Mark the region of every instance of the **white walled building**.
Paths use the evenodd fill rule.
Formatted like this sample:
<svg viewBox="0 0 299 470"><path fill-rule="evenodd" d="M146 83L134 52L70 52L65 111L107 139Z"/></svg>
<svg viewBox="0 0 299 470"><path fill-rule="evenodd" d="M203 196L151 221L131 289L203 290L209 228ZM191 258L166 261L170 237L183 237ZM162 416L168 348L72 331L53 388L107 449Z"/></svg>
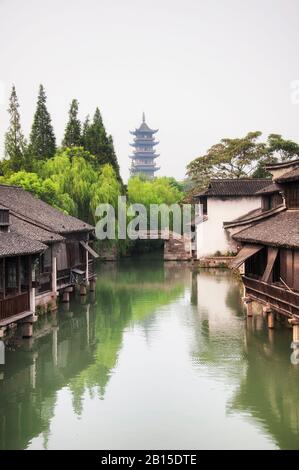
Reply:
<svg viewBox="0 0 299 470"><path fill-rule="evenodd" d="M228 231L223 228L224 222L233 220L249 212L259 208L261 205L261 195L255 193L269 185L269 179L215 179L211 181L207 190L196 195L197 202L202 205L203 216L196 226L196 239L197 259L214 255L220 253L224 255L230 252L237 252L236 242L232 239Z"/></svg>

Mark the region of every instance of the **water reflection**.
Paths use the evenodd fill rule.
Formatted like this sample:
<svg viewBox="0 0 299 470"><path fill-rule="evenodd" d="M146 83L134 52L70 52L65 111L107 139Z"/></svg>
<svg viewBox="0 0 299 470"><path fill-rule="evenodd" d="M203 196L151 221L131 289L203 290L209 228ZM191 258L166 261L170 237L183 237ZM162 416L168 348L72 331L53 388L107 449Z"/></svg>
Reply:
<svg viewBox="0 0 299 470"><path fill-rule="evenodd" d="M44 315L35 326L34 339L23 341L15 334L6 341L6 364L0 367L0 449L45 448L229 448L299 448L298 413L299 399L297 395L299 367L290 363L290 352L291 333L282 328L269 333L261 315L245 320L241 299L243 292L239 281L226 271L204 270L196 273L186 264L141 261L100 265L96 292L89 294L82 305L80 297L73 299L69 306L62 305L56 315Z"/></svg>

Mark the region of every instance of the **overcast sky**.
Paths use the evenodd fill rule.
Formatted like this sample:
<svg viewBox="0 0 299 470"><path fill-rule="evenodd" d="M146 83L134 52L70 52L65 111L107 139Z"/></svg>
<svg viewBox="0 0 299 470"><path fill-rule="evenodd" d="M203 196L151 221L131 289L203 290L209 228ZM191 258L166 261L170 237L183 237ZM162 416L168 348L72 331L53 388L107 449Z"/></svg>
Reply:
<svg viewBox="0 0 299 470"><path fill-rule="evenodd" d="M23 129L28 134L32 121L39 82L44 84L48 98L48 106L59 143L62 137L70 101L75 97L79 100L82 119L99 105L108 132L113 135L122 175L126 180L129 173L130 136L129 131L140 124L143 110L150 126L158 129L160 174L183 179L187 163L224 137L242 136L249 131L260 130L266 135L274 131L299 141L299 105L291 102L291 83L299 78L299 0L42 0L0 0L0 140L2 148L4 133L8 125L7 102L12 82L16 85L20 103Z"/></svg>

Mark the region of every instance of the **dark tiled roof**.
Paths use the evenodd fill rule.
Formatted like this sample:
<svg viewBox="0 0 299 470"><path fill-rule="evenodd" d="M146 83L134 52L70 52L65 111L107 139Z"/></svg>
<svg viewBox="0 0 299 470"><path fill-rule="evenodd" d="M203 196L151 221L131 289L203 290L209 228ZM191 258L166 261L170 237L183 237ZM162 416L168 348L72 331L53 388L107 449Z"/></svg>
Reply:
<svg viewBox="0 0 299 470"><path fill-rule="evenodd" d="M257 191L259 191L269 185L270 179L251 179L247 178L245 179L238 178L233 179L215 179L211 180L209 186L207 190L196 195L195 197L204 196L215 197L246 196L255 196Z"/></svg>
<svg viewBox="0 0 299 470"><path fill-rule="evenodd" d="M62 241L64 240L64 237L56 233L48 231L44 229L27 222L27 221L16 216L10 213L10 228L12 232L18 233L33 240L36 240L45 243L50 243Z"/></svg>
<svg viewBox="0 0 299 470"><path fill-rule="evenodd" d="M285 210L285 206L282 204L278 206L266 211L263 211L261 207L257 209L250 211L247 213L231 221L225 222L223 224L225 228L228 228L232 226L245 225L252 224L257 221L263 219L267 218L273 215Z"/></svg>
<svg viewBox="0 0 299 470"><path fill-rule="evenodd" d="M235 219L231 220L233 221L224 222L224 225L237 223L238 222L242 222L253 218L262 214L262 210L261 208L257 208L257 209L252 210Z"/></svg>
<svg viewBox="0 0 299 470"><path fill-rule="evenodd" d="M258 193L255 194L261 195L272 194L281 191L282 188L275 182L272 183L264 188L256 192Z"/></svg>
<svg viewBox="0 0 299 470"><path fill-rule="evenodd" d="M144 121L139 128L138 131L153 133L157 132L157 129L153 129L149 128L149 127Z"/></svg>
<svg viewBox="0 0 299 470"><path fill-rule="evenodd" d="M269 164L264 167L267 169L267 170L279 168L286 168L295 165L299 165L299 159L296 159L292 160L276 163Z"/></svg>
<svg viewBox="0 0 299 470"><path fill-rule="evenodd" d="M19 234L14 232L0 232L0 258L5 257L21 255L37 254L42 252L47 249L47 246L43 244L38 241L30 239Z"/></svg>
<svg viewBox="0 0 299 470"><path fill-rule="evenodd" d="M28 222L32 222L47 230L62 234L80 231L92 231L94 227L72 216L66 214L54 208L53 207L37 198L29 192L19 187L4 185L0 185L0 200L1 204L7 207L16 214L18 214L27 219Z"/></svg>
<svg viewBox="0 0 299 470"><path fill-rule="evenodd" d="M262 221L254 225L239 232L233 236L234 239L243 242L255 243L276 246L282 246L290 248L299 248L299 211L291 210L285 210Z"/></svg>
<svg viewBox="0 0 299 470"><path fill-rule="evenodd" d="M280 183L290 182L299 180L299 167L298 167L284 174L277 178L276 179L277 182Z"/></svg>

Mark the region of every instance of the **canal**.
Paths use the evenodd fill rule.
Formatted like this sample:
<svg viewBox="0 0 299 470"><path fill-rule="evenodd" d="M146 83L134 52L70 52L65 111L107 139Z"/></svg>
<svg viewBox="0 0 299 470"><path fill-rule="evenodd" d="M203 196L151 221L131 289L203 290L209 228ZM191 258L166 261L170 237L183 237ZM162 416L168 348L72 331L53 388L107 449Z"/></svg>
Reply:
<svg viewBox="0 0 299 470"><path fill-rule="evenodd" d="M245 320L241 299L243 290L238 279L226 270L210 270L192 271L190 265L138 258L99 266L96 292L84 298L77 297L67 306L61 305L57 314L43 315L34 327L34 339L21 340L17 333L6 340L5 364L0 366L0 449L15 449L246 449L299 448L299 367L290 362L291 332L284 327L269 332L260 315Z"/></svg>

